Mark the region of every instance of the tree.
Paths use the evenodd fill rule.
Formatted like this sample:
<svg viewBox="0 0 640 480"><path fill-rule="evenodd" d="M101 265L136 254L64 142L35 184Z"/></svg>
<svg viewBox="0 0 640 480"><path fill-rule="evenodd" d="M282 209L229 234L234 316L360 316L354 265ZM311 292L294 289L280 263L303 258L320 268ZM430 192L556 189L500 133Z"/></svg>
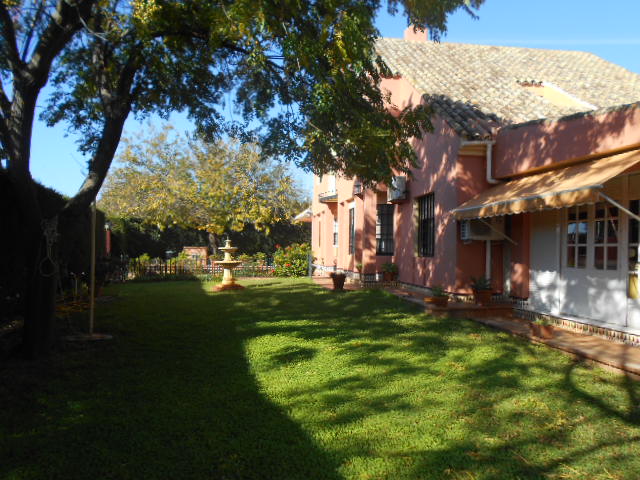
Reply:
<svg viewBox="0 0 640 480"><path fill-rule="evenodd" d="M284 156L317 173L333 170L371 180L388 179L392 168L404 171L416 159L407 139L430 127L427 108L405 109L396 117L386 110L388 99L379 87L381 78L390 73L373 48L378 34L373 17L381 7L381 0L317 0L309 2L282 0L130 0L0 0L0 163L7 171L24 224L19 234L24 241L20 256L25 267L20 274L28 281L24 336L27 354L34 356L48 349L52 323L54 280L37 273L46 249L55 236L53 227L73 229L74 218L87 208L102 185L118 145L125 121L131 112L140 117L155 113L165 117L172 111L186 111L203 135L212 136L228 131L259 142L264 157ZM80 150L88 155L87 175L77 194L51 219L44 219L29 169L32 127L39 95L48 81L54 91L42 114L51 125L63 121L81 134ZM416 27L429 27L433 38L445 30L446 15L460 7L472 14L484 0L387 0L390 11L402 10ZM239 120L226 121L220 111L231 101L237 108Z"/></svg>
<svg viewBox="0 0 640 480"><path fill-rule="evenodd" d="M215 236L231 230L241 231L248 222L259 230L292 217L300 207L301 196L286 166L261 157L257 146L221 140L211 143L174 134L173 130L168 126L159 132L152 132L147 136L127 140L118 160L118 167L108 178L99 205L111 216L140 219L163 229L169 226L201 229Z"/></svg>

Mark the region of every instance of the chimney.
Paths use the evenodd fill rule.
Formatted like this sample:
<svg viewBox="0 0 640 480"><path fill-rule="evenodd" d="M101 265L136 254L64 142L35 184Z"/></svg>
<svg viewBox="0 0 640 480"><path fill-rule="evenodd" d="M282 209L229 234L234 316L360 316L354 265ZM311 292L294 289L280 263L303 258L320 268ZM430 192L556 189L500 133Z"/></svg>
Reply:
<svg viewBox="0 0 640 480"><path fill-rule="evenodd" d="M417 28L414 33L414 25L410 25L405 29L403 37L405 41L426 42L428 41L428 29L423 29Z"/></svg>

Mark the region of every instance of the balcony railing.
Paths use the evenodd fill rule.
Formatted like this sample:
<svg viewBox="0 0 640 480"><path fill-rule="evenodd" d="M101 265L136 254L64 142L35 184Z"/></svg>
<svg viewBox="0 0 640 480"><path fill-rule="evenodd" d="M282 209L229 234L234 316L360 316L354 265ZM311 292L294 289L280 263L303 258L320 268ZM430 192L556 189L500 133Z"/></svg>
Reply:
<svg viewBox="0 0 640 480"><path fill-rule="evenodd" d="M319 201L325 203L332 203L337 202L337 196L338 198L337 191L335 190L329 190L331 191L324 192L319 194Z"/></svg>

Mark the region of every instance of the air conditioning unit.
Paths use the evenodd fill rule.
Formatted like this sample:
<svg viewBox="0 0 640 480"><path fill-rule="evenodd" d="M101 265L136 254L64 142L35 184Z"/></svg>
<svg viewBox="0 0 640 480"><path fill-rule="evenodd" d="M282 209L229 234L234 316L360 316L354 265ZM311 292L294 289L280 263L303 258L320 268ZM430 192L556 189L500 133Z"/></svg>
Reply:
<svg viewBox="0 0 640 480"><path fill-rule="evenodd" d="M468 242L474 240L499 240L504 239L504 216L499 216L497 217L485 218L481 220L479 219L463 220L460 225L461 239L464 242Z"/></svg>
<svg viewBox="0 0 640 480"><path fill-rule="evenodd" d="M387 195L387 201L391 203L398 203L404 201L406 198L406 183L407 181L406 176L394 176L390 186L388 186Z"/></svg>

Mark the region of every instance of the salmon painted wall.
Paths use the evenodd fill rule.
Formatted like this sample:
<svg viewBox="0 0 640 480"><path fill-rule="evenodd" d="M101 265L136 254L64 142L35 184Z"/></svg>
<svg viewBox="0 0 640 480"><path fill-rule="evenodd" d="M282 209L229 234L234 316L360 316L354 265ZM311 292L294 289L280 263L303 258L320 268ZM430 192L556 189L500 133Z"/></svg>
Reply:
<svg viewBox="0 0 640 480"><path fill-rule="evenodd" d="M333 223L335 216L339 214L337 203L320 203L318 194L330 191L329 182L329 174L322 177L315 177L314 181L312 201L312 246L313 254L316 263L330 267L334 266L337 260L337 250L333 245ZM336 178L336 186L340 180Z"/></svg>
<svg viewBox="0 0 640 480"><path fill-rule="evenodd" d="M456 244L458 261L456 267L456 292L471 294L470 284L472 277L479 278L485 276L486 245L484 241L473 241L465 244L460 239L459 224L456 230ZM457 206L477 195L491 186L486 180L486 156L460 155L456 166L457 190Z"/></svg>
<svg viewBox="0 0 640 480"><path fill-rule="evenodd" d="M399 281L425 286L442 285L447 291L453 291L456 287L456 237L457 229L456 224L449 212L458 205L456 181L456 161L460 144L460 139L447 123L435 116L432 120L434 129L432 133L427 133L420 139L413 139L413 145L418 157L419 166L412 170L413 176L408 181L407 200L396 205L395 232L395 249L393 261L399 265ZM418 198L431 192L435 193L435 222L436 228L435 255L431 257L420 257L416 255L416 229L414 215ZM391 102L400 109L410 105L414 106L423 100L421 96L404 78L384 79L381 87L391 92Z"/></svg>
<svg viewBox="0 0 640 480"><path fill-rule="evenodd" d="M536 168L544 167L556 163L570 161L577 158L602 153L640 143L640 104L635 104L624 109L593 115L586 115L551 121L538 122L510 128L503 128L497 134L494 152L494 176L498 178L507 177Z"/></svg>
<svg viewBox="0 0 640 480"><path fill-rule="evenodd" d="M375 235L377 204L386 203L386 186L380 185L377 191L366 189L362 195L352 195L353 180L338 177L336 183L338 202L327 204L319 202L317 194L330 190L328 176L314 182L312 244L317 263L355 272L357 263L363 263L365 275L381 272L383 263L391 261L399 265L399 281L425 286L442 285L446 290L464 292L470 276L484 276L484 242L474 242L470 245L461 245L457 223L449 212L463 201L488 187L484 178L484 157L461 157L463 164L458 166L460 139L444 120L434 117L433 121L434 131L412 141L418 157L418 163L407 183L407 199L395 206L394 231L394 256L377 256ZM431 257L416 256L416 229L414 215L419 197L434 192L436 223L435 255ZM399 109L421 102L421 96L404 78L384 79L382 87L391 93L391 102ZM348 210L353 201L356 212L356 253L351 255L348 248L349 231ZM335 215L339 220L339 244L337 248L332 246L333 219ZM318 228L322 228L322 242L318 241Z"/></svg>

